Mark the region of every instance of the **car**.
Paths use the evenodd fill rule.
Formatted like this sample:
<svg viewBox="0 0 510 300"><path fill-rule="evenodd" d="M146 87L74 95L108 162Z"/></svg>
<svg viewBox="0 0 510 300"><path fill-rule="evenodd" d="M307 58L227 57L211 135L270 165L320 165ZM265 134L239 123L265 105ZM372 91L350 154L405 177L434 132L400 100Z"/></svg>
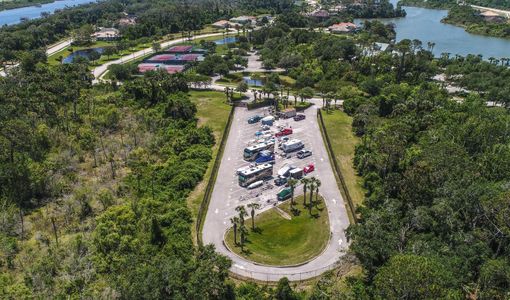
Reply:
<svg viewBox="0 0 510 300"><path fill-rule="evenodd" d="M278 193L277 194L277 198L280 202L281 201L285 200L291 197L292 192L290 188L284 188Z"/></svg>
<svg viewBox="0 0 510 300"><path fill-rule="evenodd" d="M264 130L270 130L271 127L268 125L261 125L261 129Z"/></svg>
<svg viewBox="0 0 510 300"><path fill-rule="evenodd" d="M290 138L286 136L284 137L282 137L281 140L282 142L286 142L290 140Z"/></svg>
<svg viewBox="0 0 510 300"><path fill-rule="evenodd" d="M306 116L303 114L299 114L293 117L294 121L300 121L306 119Z"/></svg>
<svg viewBox="0 0 510 300"><path fill-rule="evenodd" d="M305 158L312 155L312 151L303 149L298 152L297 153L297 157L301 159Z"/></svg>
<svg viewBox="0 0 510 300"><path fill-rule="evenodd" d="M279 176L274 180L274 184L277 186L281 186L287 184L288 180L286 177Z"/></svg>
<svg viewBox="0 0 510 300"><path fill-rule="evenodd" d="M283 129L275 134L275 137L283 137L283 136L292 134L293 132L292 128L286 128L284 129Z"/></svg>
<svg viewBox="0 0 510 300"><path fill-rule="evenodd" d="M259 122L262 118L261 116L257 115L253 116L248 119L248 124L254 124Z"/></svg>
<svg viewBox="0 0 510 300"><path fill-rule="evenodd" d="M315 164L310 164L306 166L305 166L303 170L304 174L307 174L313 172L315 168L314 165Z"/></svg>

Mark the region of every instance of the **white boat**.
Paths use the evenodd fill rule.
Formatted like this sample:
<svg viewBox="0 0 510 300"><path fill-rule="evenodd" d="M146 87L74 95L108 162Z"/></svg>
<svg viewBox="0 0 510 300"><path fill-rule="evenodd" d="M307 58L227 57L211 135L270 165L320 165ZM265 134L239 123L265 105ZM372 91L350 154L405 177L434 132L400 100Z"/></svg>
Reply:
<svg viewBox="0 0 510 300"><path fill-rule="evenodd" d="M251 184L246 188L251 189L252 189L262 186L264 182L263 180L259 180L261 181L257 181Z"/></svg>

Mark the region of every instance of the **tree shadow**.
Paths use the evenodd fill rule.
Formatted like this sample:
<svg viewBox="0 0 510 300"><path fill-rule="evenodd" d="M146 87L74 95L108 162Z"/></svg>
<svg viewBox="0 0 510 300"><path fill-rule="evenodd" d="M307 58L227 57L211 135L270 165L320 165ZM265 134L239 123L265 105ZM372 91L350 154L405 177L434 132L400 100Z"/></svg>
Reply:
<svg viewBox="0 0 510 300"><path fill-rule="evenodd" d="M262 234L263 230L261 228L257 227L256 227L250 231L254 232L252 233Z"/></svg>

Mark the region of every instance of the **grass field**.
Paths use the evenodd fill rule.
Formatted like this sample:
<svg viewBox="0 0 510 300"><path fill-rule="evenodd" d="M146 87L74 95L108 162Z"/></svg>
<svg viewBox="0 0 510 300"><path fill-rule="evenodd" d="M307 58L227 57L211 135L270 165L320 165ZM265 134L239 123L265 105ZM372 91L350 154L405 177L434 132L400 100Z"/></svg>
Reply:
<svg viewBox="0 0 510 300"><path fill-rule="evenodd" d="M246 225L250 228L246 244L243 252L239 245L234 245L233 229L229 230L226 236L226 242L230 249L236 253L254 262L270 265L291 265L305 262L315 257L321 253L328 243L330 232L328 214L322 199L318 208L312 208L312 216L309 215L308 209L302 206L303 196L298 196L295 201L298 204L294 206L301 212L297 215L293 214L290 210L290 200L279 206L283 211L288 213L293 219L289 220L281 216L274 208L264 212L254 218L256 227L255 231L251 231L251 219L246 220Z"/></svg>
<svg viewBox="0 0 510 300"><path fill-rule="evenodd" d="M352 118L342 111L336 110L330 113L323 112L323 117L326 128L331 141L336 161L338 162L341 171L354 204L356 206L361 206L364 198L364 191L362 187L362 183L361 178L356 175L356 172L353 167L353 160L355 147L359 140L352 132Z"/></svg>
<svg viewBox="0 0 510 300"><path fill-rule="evenodd" d="M209 177L211 173L213 164L218 151L218 147L223 134L231 107L225 103L226 98L224 92L210 91L190 91L189 94L191 99L197 106L198 111L197 114L200 126L209 126L213 131L216 140L216 144L213 148L213 156L210 162L203 181L198 185L188 198L188 206L192 213L194 220L198 214L198 210L203 199L206 186L207 186ZM195 237L195 226L193 223L193 237Z"/></svg>

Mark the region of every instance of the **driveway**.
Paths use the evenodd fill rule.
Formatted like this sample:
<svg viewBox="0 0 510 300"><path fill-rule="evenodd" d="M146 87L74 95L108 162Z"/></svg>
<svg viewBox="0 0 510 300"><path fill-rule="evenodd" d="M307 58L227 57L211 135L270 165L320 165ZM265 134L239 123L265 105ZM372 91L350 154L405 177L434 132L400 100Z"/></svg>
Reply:
<svg viewBox="0 0 510 300"><path fill-rule="evenodd" d="M306 148L311 148L316 169L310 176L314 176L320 179L322 183L320 191L326 201L330 224L331 238L324 252L314 259L303 265L292 267L263 266L244 259L229 251L225 246L223 240L224 233L231 226L230 218L236 215L235 206L256 202L266 204L258 213L270 208L277 190L271 193L274 195L244 200L240 195L247 192L237 185L237 178L234 173L240 165L247 164L242 159L242 149L246 146L246 142L253 138L252 131L260 124L247 125L247 119L251 116L257 114L265 114L263 109L249 111L244 108L236 108L234 118L225 149L217 178L210 202L202 233L204 244L214 244L218 252L229 257L233 263L231 271L242 276L264 281L276 281L283 277L287 277L291 280L301 280L314 277L334 267L339 258L348 245L343 231L350 225L345 204L338 188L328 155L321 136L316 114L317 107L313 106L305 111L306 120L300 122L288 121L292 127L296 129L296 134L300 131ZM302 188L298 187L296 191L301 192ZM247 128L253 126L252 130ZM279 169L275 168L274 173Z"/></svg>

